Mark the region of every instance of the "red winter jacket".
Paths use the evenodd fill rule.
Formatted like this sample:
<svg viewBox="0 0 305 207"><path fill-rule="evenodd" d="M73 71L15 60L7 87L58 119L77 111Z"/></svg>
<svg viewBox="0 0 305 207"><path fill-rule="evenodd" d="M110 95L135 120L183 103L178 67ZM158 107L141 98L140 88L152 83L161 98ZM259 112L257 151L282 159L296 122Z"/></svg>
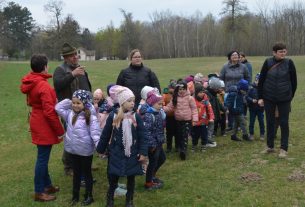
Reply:
<svg viewBox="0 0 305 207"><path fill-rule="evenodd" d="M205 93L203 100L201 101L199 101L195 99L196 104L198 112L198 123L197 121L196 126L207 125L208 125L209 121L212 120L214 121L214 115L212 107L206 94Z"/></svg>
<svg viewBox="0 0 305 207"><path fill-rule="evenodd" d="M47 79L53 76L49 74L31 72L22 78L21 83L22 81L21 87L20 85L21 92L27 95L27 104L32 107L32 110L30 118L30 127L32 138L32 143L38 145L50 145L59 143L62 140L57 137L64 135L64 130L61 124L58 116L55 110L55 105L57 101L55 92L53 88L48 83Z"/></svg>

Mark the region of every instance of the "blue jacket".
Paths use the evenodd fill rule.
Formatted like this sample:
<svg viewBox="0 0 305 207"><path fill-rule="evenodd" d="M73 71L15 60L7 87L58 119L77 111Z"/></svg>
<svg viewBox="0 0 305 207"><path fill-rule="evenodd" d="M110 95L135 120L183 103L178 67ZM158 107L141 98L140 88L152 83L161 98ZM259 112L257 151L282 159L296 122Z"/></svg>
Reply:
<svg viewBox="0 0 305 207"><path fill-rule="evenodd" d="M258 103L253 103L253 99L259 100L258 95L257 85L253 84L252 83L252 87L249 91L247 96L246 97L246 98L248 105L250 111L258 111L256 110L264 111L264 107L259 106Z"/></svg>
<svg viewBox="0 0 305 207"><path fill-rule="evenodd" d="M225 102L225 106L228 108L229 112L233 114L234 115L240 115L244 113L244 103L243 99L244 95L239 92L236 86L235 87L234 85L229 88L229 92Z"/></svg>
<svg viewBox="0 0 305 207"><path fill-rule="evenodd" d="M147 104L143 104L140 109L139 112L140 113L144 123L145 131L145 135L148 140L148 147L155 147L159 146L163 144L165 139L164 136L164 125L165 113L163 110L158 112L156 111L151 107Z"/></svg>
<svg viewBox="0 0 305 207"><path fill-rule="evenodd" d="M148 150L147 143L147 139L145 136L145 129L142 121L139 115L135 113L136 124L137 122L137 127L132 126L132 131L133 143L131 147L131 153L130 157L125 156L123 142L122 137L123 139L122 123L119 129L112 126L114 116L114 112L111 112L107 120L98 144L97 148L97 152L104 154L108 146L109 157L108 160L108 174L114 175L122 177L122 176L141 175L143 174L142 164L138 161L138 154L142 155L147 156Z"/></svg>

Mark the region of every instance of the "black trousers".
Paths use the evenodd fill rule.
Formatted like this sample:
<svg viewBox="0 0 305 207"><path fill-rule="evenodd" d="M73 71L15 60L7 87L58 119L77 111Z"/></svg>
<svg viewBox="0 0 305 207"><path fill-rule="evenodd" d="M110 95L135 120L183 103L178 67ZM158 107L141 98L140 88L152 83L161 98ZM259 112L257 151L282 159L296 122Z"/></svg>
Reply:
<svg viewBox="0 0 305 207"><path fill-rule="evenodd" d="M84 176L86 187L85 185L86 191L86 193L92 193L93 183L92 172L91 170L93 155L89 156L83 156L72 154L70 154L71 160L72 160L73 172L73 193L75 193L79 192L80 188L81 176Z"/></svg>
<svg viewBox="0 0 305 207"><path fill-rule="evenodd" d="M107 194L107 198L111 198L109 199L113 200L114 196L115 189L119 186L118 185L119 176L110 174L108 174L108 178L109 186ZM128 201L132 201L133 199L135 184L135 176L127 176L127 187L126 200Z"/></svg>
<svg viewBox="0 0 305 207"><path fill-rule="evenodd" d="M188 137L191 131L192 126L191 121L177 121L177 135L179 146L178 145L180 152L186 152L187 150L188 141Z"/></svg>
<svg viewBox="0 0 305 207"><path fill-rule="evenodd" d="M162 145L161 145L154 148L149 148L148 154L149 162L146 173L146 182L151 182L153 178L156 174L158 170L164 163L166 159L166 156L164 151Z"/></svg>
<svg viewBox="0 0 305 207"><path fill-rule="evenodd" d="M166 135L167 149L170 150L172 149L173 136L175 140L175 148L178 149L178 143L176 133L177 126L176 121L174 116L167 116L166 119Z"/></svg>
<svg viewBox="0 0 305 207"><path fill-rule="evenodd" d="M281 149L285 150L286 152L288 149L289 129L289 115L291 102L290 101L286 102L279 102L279 103L266 100L264 100L264 104L266 117L267 124L266 122L267 128L267 146L270 148L274 148L275 129L275 121L276 123L275 116L275 111L276 105L278 108L280 122L281 134Z"/></svg>

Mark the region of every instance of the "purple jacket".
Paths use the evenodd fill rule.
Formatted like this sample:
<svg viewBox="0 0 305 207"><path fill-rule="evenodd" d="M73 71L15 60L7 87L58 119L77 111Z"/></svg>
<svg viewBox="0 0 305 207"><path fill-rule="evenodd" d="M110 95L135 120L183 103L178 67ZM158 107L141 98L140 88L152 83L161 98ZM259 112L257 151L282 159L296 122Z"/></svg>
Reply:
<svg viewBox="0 0 305 207"><path fill-rule="evenodd" d="M85 156L89 156L93 154L96 147L99 141L101 133L99 122L96 115L94 107L92 105L90 121L90 126L87 125L85 119L84 112L80 112L74 125L72 125L72 119L75 113L73 111L71 107L72 101L68 99L64 99L64 100L58 103L55 107L55 109L60 116L65 120L66 124L66 132L64 140L64 147L67 152L78 155Z"/></svg>

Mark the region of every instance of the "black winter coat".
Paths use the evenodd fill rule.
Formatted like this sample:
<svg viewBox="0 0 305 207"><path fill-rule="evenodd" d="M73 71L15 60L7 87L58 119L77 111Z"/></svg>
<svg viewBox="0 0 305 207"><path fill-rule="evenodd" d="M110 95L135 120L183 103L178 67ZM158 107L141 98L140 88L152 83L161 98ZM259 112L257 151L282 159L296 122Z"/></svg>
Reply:
<svg viewBox="0 0 305 207"><path fill-rule="evenodd" d="M161 92L159 81L154 72L150 71L152 70L146 67L141 64L141 66L135 66L131 65L127 68L122 70L119 75L116 84L119 85L124 86L128 88L134 93L135 97L135 108L137 108L139 103L140 103L141 97L141 91L144 86L148 86L155 87Z"/></svg>
<svg viewBox="0 0 305 207"><path fill-rule="evenodd" d="M125 156L124 150L122 129L122 123L119 129L112 126L114 116L114 112L111 112L107 120L98 144L97 148L97 152L104 154L108 146L109 157L108 158L108 174L123 177L123 176L142 175L143 173L142 165L138 160L138 155L142 155L147 156L148 152L147 139L144 135L145 133L145 129L142 121L139 115L135 114L136 121L137 123L137 127L132 126L133 145L131 147L131 153L130 157Z"/></svg>

